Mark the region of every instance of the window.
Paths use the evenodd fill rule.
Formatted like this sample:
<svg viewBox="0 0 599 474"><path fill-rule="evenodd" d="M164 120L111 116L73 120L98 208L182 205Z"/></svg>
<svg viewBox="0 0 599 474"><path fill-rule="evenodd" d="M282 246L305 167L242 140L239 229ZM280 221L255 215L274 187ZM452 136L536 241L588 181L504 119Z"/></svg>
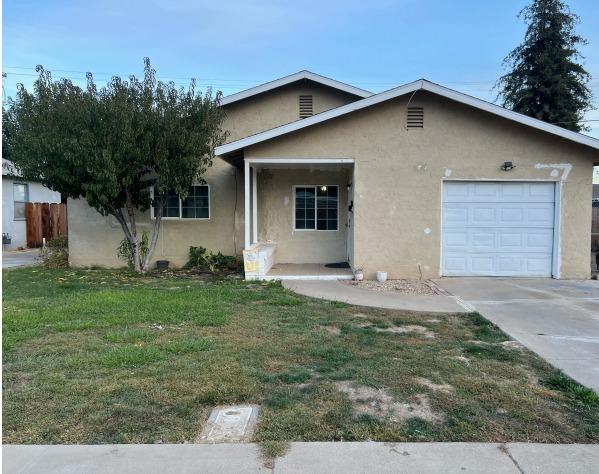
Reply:
<svg viewBox="0 0 599 474"><path fill-rule="evenodd" d="M294 215L295 230L338 231L338 186L320 185L318 186L295 186L295 217Z"/></svg>
<svg viewBox="0 0 599 474"><path fill-rule="evenodd" d="M205 219L209 218L209 195L208 186L192 186L186 199L182 201L182 218L188 218Z"/></svg>
<svg viewBox="0 0 599 474"><path fill-rule="evenodd" d="M210 219L210 194L208 185L195 185L190 188L187 198L183 199L173 190L169 192L166 197L165 206L163 212L163 218L168 219ZM156 208L152 207L152 219L155 216Z"/></svg>
<svg viewBox="0 0 599 474"><path fill-rule="evenodd" d="M25 206L29 199L28 192L28 184L24 183L13 183L13 190L14 212L14 220L22 220L26 219Z"/></svg>

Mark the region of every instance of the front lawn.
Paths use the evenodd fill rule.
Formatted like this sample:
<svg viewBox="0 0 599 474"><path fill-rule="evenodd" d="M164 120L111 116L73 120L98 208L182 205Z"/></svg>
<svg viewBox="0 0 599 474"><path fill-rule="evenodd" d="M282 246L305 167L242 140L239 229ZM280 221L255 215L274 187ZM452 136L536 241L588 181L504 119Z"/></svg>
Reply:
<svg viewBox="0 0 599 474"><path fill-rule="evenodd" d="M3 281L3 415L3 443L193 443L213 406L244 403L261 405L256 442L349 440L412 441L526 441L561 443L599 442L599 403L596 395L561 376L538 357L520 347L478 315L451 316L427 315L355 307L296 296L274 283L252 283L232 280L206 281L190 278L146 276L100 270L47 270L35 268L4 272Z"/></svg>

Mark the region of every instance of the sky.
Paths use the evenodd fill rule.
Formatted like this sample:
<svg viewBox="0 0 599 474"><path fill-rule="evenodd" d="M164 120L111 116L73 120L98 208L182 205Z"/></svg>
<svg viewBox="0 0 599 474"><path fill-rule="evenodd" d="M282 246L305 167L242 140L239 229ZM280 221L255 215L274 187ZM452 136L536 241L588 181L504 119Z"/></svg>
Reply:
<svg viewBox="0 0 599 474"><path fill-rule="evenodd" d="M8 75L3 81L3 98L14 95L17 82L30 86L35 78L35 66L40 63L56 77L68 77L84 86L85 71L91 71L100 85L114 75L141 74L143 57L149 56L159 78L187 86L191 77L196 78L201 86L212 86L227 95L267 81L305 69L377 92L423 77L435 82L489 101L497 99L493 85L503 72L502 59L523 39L525 24L516 15L529 0L321 0L317 1L201 0L106 0L86 1L52 0L3 0L3 71ZM585 67L593 77L591 86L599 106L599 10L596 0L566 0L571 8L582 19L576 30L589 41L582 49ZM598 122L587 122L593 128L588 134L599 138ZM597 109L586 116L587 120L599 120Z"/></svg>

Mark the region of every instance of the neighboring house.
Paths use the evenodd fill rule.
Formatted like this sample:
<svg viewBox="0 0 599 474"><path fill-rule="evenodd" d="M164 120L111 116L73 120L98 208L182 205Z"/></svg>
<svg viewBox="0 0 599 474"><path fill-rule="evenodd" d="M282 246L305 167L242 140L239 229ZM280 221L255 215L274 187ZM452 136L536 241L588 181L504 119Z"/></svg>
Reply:
<svg viewBox="0 0 599 474"><path fill-rule="evenodd" d="M22 180L14 166L11 162L3 159L2 164L2 229L3 237L6 235L10 240L10 244L3 244L3 250L13 250L21 247L24 248L27 246L25 204L28 202L61 203L61 197L60 193L55 192L36 182Z"/></svg>
<svg viewBox="0 0 599 474"><path fill-rule="evenodd" d="M200 245L226 254L257 253L258 261L250 265L253 277L265 277L271 264L305 264L343 262L362 269L368 279L378 270L387 271L390 278L426 278L457 275L514 276L539 276L561 278L587 278L590 274L589 262L593 165L599 162L599 140L531 118L421 79L379 94L375 94L305 71L223 98L222 105L227 111L226 128L231 132L228 143L217 148L215 162L206 175L207 186L194 186L192 198L182 201L173 195L153 259L169 259L174 266L186 263L189 245ZM123 236L119 224L78 200L69 203L70 262L75 265L120 266L115 250ZM151 215L139 216L149 230Z"/></svg>
<svg viewBox="0 0 599 474"><path fill-rule="evenodd" d="M592 197L593 207L599 207L599 184L593 184L593 192Z"/></svg>

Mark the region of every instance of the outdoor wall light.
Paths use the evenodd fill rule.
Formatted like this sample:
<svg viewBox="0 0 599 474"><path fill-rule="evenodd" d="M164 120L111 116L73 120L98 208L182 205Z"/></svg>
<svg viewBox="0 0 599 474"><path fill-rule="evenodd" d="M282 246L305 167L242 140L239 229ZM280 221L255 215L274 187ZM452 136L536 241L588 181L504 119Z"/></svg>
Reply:
<svg viewBox="0 0 599 474"><path fill-rule="evenodd" d="M505 161L501 167L501 169L504 171L509 171L515 168L515 165L510 161Z"/></svg>
<svg viewBox="0 0 599 474"><path fill-rule="evenodd" d="M322 187L320 188L322 192L326 192L327 191L327 187L326 185L322 185L324 186L320 186Z"/></svg>

